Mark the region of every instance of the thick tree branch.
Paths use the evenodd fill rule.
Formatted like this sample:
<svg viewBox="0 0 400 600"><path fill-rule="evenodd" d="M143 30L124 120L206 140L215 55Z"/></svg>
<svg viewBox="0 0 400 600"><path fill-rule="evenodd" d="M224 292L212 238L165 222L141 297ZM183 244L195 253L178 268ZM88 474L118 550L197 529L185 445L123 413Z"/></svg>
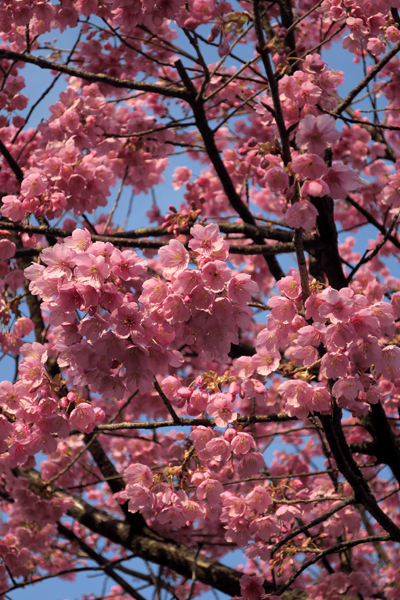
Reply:
<svg viewBox="0 0 400 600"><path fill-rule="evenodd" d="M347 286L347 282L343 270L338 248L338 241L336 225L334 219L334 202L330 197L326 196L318 198L309 198L318 211L317 224L318 231L320 238L324 240L324 246L314 251L313 252L318 264L326 275L329 283L333 288L340 289Z"/></svg>
<svg viewBox="0 0 400 600"><path fill-rule="evenodd" d="M77 544L89 558L95 561L99 566L103 567L105 573L119 585L120 585L123 590L136 600L145 600L143 596L140 594L117 573L115 571L109 560L105 558L94 550L80 538L70 529L66 527L59 521L57 525L58 532L65 538L72 542Z"/></svg>
<svg viewBox="0 0 400 600"><path fill-rule="evenodd" d="M362 418L362 423L374 438L375 456L381 462L388 465L397 481L400 485L400 448L393 431L388 420L382 404L380 403L370 405L371 412Z"/></svg>
<svg viewBox="0 0 400 600"><path fill-rule="evenodd" d="M332 413L329 415L320 415L320 419L324 429L329 446L338 468L352 488L357 502L361 503L366 509L376 520L379 524L390 536L392 540L400 542L400 529L383 511L379 506L368 485L363 475L355 461L345 438L341 424L341 417L342 413L341 409L337 406L336 402L332 401Z"/></svg>
<svg viewBox="0 0 400 600"><path fill-rule="evenodd" d="M23 172L21 168L11 154L0 138L0 152L3 156L6 161L13 172L19 184L21 184L24 178Z"/></svg>
<svg viewBox="0 0 400 600"><path fill-rule="evenodd" d="M144 82L136 82L128 80L115 78L101 73L96 74L88 72L84 70L66 65L48 61L30 54L22 54L1 48L0 51L0 59L7 58L36 65L40 68L60 72L72 76L80 78L86 81L101 83L109 85L115 88L122 88L141 91L145 92L158 93L166 97L179 98L185 100L189 97L185 88L172 86L164 86L156 84Z"/></svg>
<svg viewBox="0 0 400 600"><path fill-rule="evenodd" d="M150 429L177 426L196 426L200 425L212 427L216 426L215 420L207 418L179 418L179 423L173 420L155 421L146 421L133 423L129 422L110 424L101 424L96 426L94 431L112 431L122 429ZM282 412L280 413L274 413L266 415L245 415L237 417L237 422L243 426L247 426L256 423L284 422L293 420L297 420L297 417L291 416L286 413Z"/></svg>
<svg viewBox="0 0 400 600"><path fill-rule="evenodd" d="M201 135L209 158L214 167L226 195L232 207L238 214L244 222L253 226L258 227L256 221L250 210L242 200L236 190L233 182L221 157L215 142L214 132L210 128L204 107L204 102L202 98L198 98L193 84L180 60L177 60L175 64L181 78L191 96L191 100L188 101L192 109L196 121L196 125ZM282 278L284 274L278 262L274 256L265 255L265 259L272 275L278 280ZM264 236L260 234L251 236L256 244L262 244Z"/></svg>

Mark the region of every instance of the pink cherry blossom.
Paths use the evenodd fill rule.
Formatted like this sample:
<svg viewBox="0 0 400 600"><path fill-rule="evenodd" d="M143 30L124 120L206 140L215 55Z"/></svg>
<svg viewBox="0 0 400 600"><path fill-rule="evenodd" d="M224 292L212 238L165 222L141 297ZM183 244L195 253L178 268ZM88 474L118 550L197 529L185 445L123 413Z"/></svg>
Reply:
<svg viewBox="0 0 400 600"><path fill-rule="evenodd" d="M154 480L153 475L150 470L147 466L140 463L133 463L126 468L124 472L124 477L126 480L128 485L139 484L148 488L152 486Z"/></svg>
<svg viewBox="0 0 400 600"><path fill-rule="evenodd" d="M9 195L2 198L2 205L0 209L2 216L8 218L12 221L20 221L24 217L25 211L23 207L22 208L22 203L17 196Z"/></svg>
<svg viewBox="0 0 400 600"><path fill-rule="evenodd" d="M232 440L231 445L233 453L237 455L246 454L251 450L249 449L255 448L256 444L252 436L249 434L243 432L239 432L237 436Z"/></svg>
<svg viewBox="0 0 400 600"><path fill-rule="evenodd" d="M269 299L268 304L271 308L271 313L275 319L284 323L288 323L292 321L297 312L296 308L292 301L288 299L281 297L273 297Z"/></svg>
<svg viewBox="0 0 400 600"><path fill-rule="evenodd" d="M234 422L238 414L234 411L234 407L229 395L223 394L215 394L208 405L207 410L210 416L214 418L215 422L218 427L226 427L230 423Z"/></svg>
<svg viewBox="0 0 400 600"><path fill-rule="evenodd" d="M319 155L323 153L327 147L334 146L338 141L340 134L335 128L335 120L332 116L323 114L316 117L308 113L300 122L296 136L296 141L299 147L306 150L310 153Z"/></svg>
<svg viewBox="0 0 400 600"><path fill-rule="evenodd" d="M227 265L223 262L218 260L214 260L216 261L209 262L202 268L201 272L204 283L211 291L216 292L221 292L232 276L231 272Z"/></svg>
<svg viewBox="0 0 400 600"><path fill-rule="evenodd" d="M191 228L190 232L193 237L189 242L189 247L194 251L205 257L209 257L213 255L213 253L222 249L225 243L220 233L218 225L211 223L204 227L198 223Z"/></svg>
<svg viewBox="0 0 400 600"><path fill-rule="evenodd" d="M262 347L257 348L257 354L253 358L251 363L253 368L255 368L260 375L267 376L278 369L281 359L281 353L277 350L268 350L267 348L260 346Z"/></svg>
<svg viewBox="0 0 400 600"><path fill-rule="evenodd" d="M293 172L301 174L304 178L312 180L319 179L324 176L327 170L326 164L323 159L319 156L314 154L299 154L292 159L292 166Z"/></svg>
<svg viewBox="0 0 400 600"><path fill-rule="evenodd" d="M24 180L21 185L21 192L26 199L39 196L46 190L47 186L47 182L45 177L38 172L36 172L28 175Z"/></svg>
<svg viewBox="0 0 400 600"><path fill-rule="evenodd" d="M267 170L264 180L266 184L267 184L271 191L276 192L281 191L285 189L289 186L289 180L287 172L279 166L274 166Z"/></svg>
<svg viewBox="0 0 400 600"><path fill-rule="evenodd" d="M202 482L198 487L196 491L196 495L199 500L206 499L208 503L213 504L218 504L220 501L220 497L223 491L223 488L220 482L216 480L210 478Z"/></svg>
<svg viewBox="0 0 400 600"><path fill-rule="evenodd" d="M266 490L262 486L258 485L246 496L246 504L253 510L260 514L265 512L272 504L272 500L270 496Z"/></svg>
<svg viewBox="0 0 400 600"><path fill-rule="evenodd" d="M160 247L159 254L163 268L163 273L166 278L171 279L186 269L189 263L189 254L180 241L176 240L170 240L168 246Z"/></svg>
<svg viewBox="0 0 400 600"><path fill-rule="evenodd" d="M71 427L76 429L81 432L89 433L93 430L95 423L96 418L94 410L92 406L86 402L82 402L71 412L70 417L70 423Z"/></svg>
<svg viewBox="0 0 400 600"><path fill-rule="evenodd" d="M365 391L359 379L355 377L351 377L347 376L335 382L332 389L332 394L336 399L343 395L345 399L350 401L355 400L360 392Z"/></svg>
<svg viewBox="0 0 400 600"><path fill-rule="evenodd" d="M291 206L286 213L285 220L288 226L292 227L297 229L301 227L307 231L314 227L318 213L317 209L308 201L299 201Z"/></svg>
<svg viewBox="0 0 400 600"><path fill-rule="evenodd" d="M325 196L330 194L330 188L324 180L320 179L309 181L305 181L301 189L302 196L321 197Z"/></svg>
<svg viewBox="0 0 400 600"><path fill-rule="evenodd" d="M76 261L77 267L75 272L80 281L86 282L95 288L100 289L110 273L110 266L106 262L103 256L96 256L88 254L90 255L81 255L76 257Z"/></svg>
<svg viewBox="0 0 400 600"><path fill-rule="evenodd" d="M254 576L252 578L248 575L243 575L240 581L240 585L242 597L246 600L259 600L260 597L264 595L265 592L263 586L263 578Z"/></svg>
<svg viewBox="0 0 400 600"><path fill-rule="evenodd" d="M341 352L332 353L330 352L323 356L321 363L321 374L326 377L330 379L336 379L344 377L346 375L349 361L346 355Z"/></svg>
<svg viewBox="0 0 400 600"><path fill-rule="evenodd" d="M347 322L354 311L352 301L335 290L328 290L324 294L325 303L319 308L319 314L325 319L330 319L331 323L335 324L339 322Z"/></svg>
<svg viewBox="0 0 400 600"><path fill-rule="evenodd" d="M144 329L141 324L141 316L138 310L138 305L133 302L126 303L114 310L111 315L110 320L116 326L115 330L118 335L124 338L130 337L133 339L140 340L144 335Z"/></svg>
<svg viewBox="0 0 400 600"><path fill-rule="evenodd" d="M257 293L259 289L258 285L252 280L250 276L244 273L239 274L234 276L229 282L227 290L229 299L234 302L237 302L241 304L245 304L251 301L251 295Z"/></svg>
<svg viewBox="0 0 400 600"><path fill-rule="evenodd" d="M360 179L358 175L348 167L339 163L335 163L328 171L324 177L323 180L328 184L331 197L335 199L339 199L346 198L348 192L357 189L360 184Z"/></svg>
<svg viewBox="0 0 400 600"><path fill-rule="evenodd" d="M0 260L6 260L11 258L14 256L16 249L16 245L12 242L11 241L6 239L2 239L1 241L0 239Z"/></svg>

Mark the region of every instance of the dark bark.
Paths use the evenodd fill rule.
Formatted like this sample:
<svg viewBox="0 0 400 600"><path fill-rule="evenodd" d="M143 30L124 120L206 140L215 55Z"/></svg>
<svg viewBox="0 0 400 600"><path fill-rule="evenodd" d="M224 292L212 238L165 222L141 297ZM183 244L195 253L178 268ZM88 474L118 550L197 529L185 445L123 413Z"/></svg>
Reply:
<svg viewBox="0 0 400 600"><path fill-rule="evenodd" d="M317 223L318 233L324 244L323 246L314 250L313 253L320 270L324 271L329 283L333 288L340 289L347 286L347 282L343 270L338 248L338 239L336 225L334 219L334 203L331 197L326 196L319 198L309 198L318 211Z"/></svg>

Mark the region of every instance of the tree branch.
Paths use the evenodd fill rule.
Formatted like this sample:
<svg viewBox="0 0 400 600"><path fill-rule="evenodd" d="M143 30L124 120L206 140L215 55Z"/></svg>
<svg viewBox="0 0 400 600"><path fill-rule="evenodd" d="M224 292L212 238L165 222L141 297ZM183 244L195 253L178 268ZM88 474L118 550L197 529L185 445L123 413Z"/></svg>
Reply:
<svg viewBox="0 0 400 600"><path fill-rule="evenodd" d="M353 489L356 501L362 504L394 541L400 542L400 529L380 508L356 462L355 461L348 445L341 426L341 419L342 411L332 399L332 413L329 415L318 415L323 426L328 443L339 470Z"/></svg>
<svg viewBox="0 0 400 600"><path fill-rule="evenodd" d="M143 82L137 82L108 76L102 73L95 74L78 68L68 66L64 64L60 64L36 57L30 54L22 54L1 48L0 51L0 59L7 58L36 65L40 68L56 71L88 81L106 84L116 88L122 88L160 94L167 97L179 98L183 100L187 100L188 96L186 89L181 87L169 86L162 86L158 84Z"/></svg>
<svg viewBox="0 0 400 600"><path fill-rule="evenodd" d="M95 561L99 566L103 567L104 572L118 584L127 593L136 600L145 600L143 596L140 594L119 575L115 571L111 565L109 560L105 558L94 550L80 538L70 529L66 527L59 521L57 525L58 532L65 538L72 542L77 544L89 558Z"/></svg>
<svg viewBox="0 0 400 600"><path fill-rule="evenodd" d="M376 63L368 73L360 82L346 97L336 108L331 114L336 117L337 117L351 104L353 100L360 92L360 91L366 87L392 58L399 52L400 48L400 42L398 42L380 61Z"/></svg>

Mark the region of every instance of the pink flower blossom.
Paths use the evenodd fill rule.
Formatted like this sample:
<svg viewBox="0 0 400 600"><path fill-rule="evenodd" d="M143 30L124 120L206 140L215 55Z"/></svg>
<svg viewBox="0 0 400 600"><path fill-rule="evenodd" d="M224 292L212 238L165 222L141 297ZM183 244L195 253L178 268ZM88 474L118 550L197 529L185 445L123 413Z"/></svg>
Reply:
<svg viewBox="0 0 400 600"><path fill-rule="evenodd" d="M281 359L281 353L277 350L269 350L262 346L257 348L257 353L252 359L252 365L257 371L260 375L267 376L278 369Z"/></svg>
<svg viewBox="0 0 400 600"><path fill-rule="evenodd" d="M310 410L312 403L312 389L311 385L304 381L300 380L288 380L279 385L278 392L284 398L287 403L287 409L290 414L297 416L305 416Z"/></svg>
<svg viewBox="0 0 400 600"><path fill-rule="evenodd" d="M133 513L148 508L152 509L154 507L156 499L154 493L147 488L142 485L138 484L133 484L127 486L125 490L118 495L118 501L122 503L129 499L128 510Z"/></svg>
<svg viewBox="0 0 400 600"><path fill-rule="evenodd" d="M193 251L198 252L201 256L208 257L212 256L214 252L216 252L222 249L224 245L224 241L220 233L218 225L213 223L210 223L204 227L198 223L191 228L190 232L193 237L189 242L189 246Z"/></svg>
<svg viewBox="0 0 400 600"><path fill-rule="evenodd" d="M177 294L170 294L166 299L163 304L163 313L167 321L173 324L184 322L190 318L191 314L189 307L185 304L181 296Z"/></svg>
<svg viewBox="0 0 400 600"><path fill-rule="evenodd" d="M91 433L94 429L96 417L94 410L91 404L85 402L81 402L70 414L70 423L71 427L83 433Z"/></svg>
<svg viewBox="0 0 400 600"><path fill-rule="evenodd" d="M366 370L367 369L380 360L382 354L382 350L378 343L378 338L369 335L367 338L359 338L353 341L349 348L349 357L352 363L356 364L361 368Z"/></svg>
<svg viewBox="0 0 400 600"><path fill-rule="evenodd" d="M189 403L187 407L187 411L190 416L195 416L201 413L206 410L208 405L209 399L208 393L201 390L194 390L191 395Z"/></svg>
<svg viewBox="0 0 400 600"><path fill-rule="evenodd" d="M72 275L72 271L75 265L77 260L73 252L67 246L57 244L56 246L43 249L41 256L41 260L48 265L45 272L47 277L64 278L71 279Z"/></svg>
<svg viewBox="0 0 400 600"><path fill-rule="evenodd" d="M75 273L77 278L81 281L86 282L95 288L100 289L103 284L105 279L107 279L110 273L110 267L106 262L103 256L96 256L89 254L85 254L83 255L78 255L75 259L77 266Z"/></svg>
<svg viewBox="0 0 400 600"><path fill-rule="evenodd" d="M312 393L313 391L312 400L312 406L313 410L324 413L325 412L329 412L331 408L331 396L328 388L325 383L318 383L313 386Z"/></svg>
<svg viewBox="0 0 400 600"><path fill-rule="evenodd" d="M8 218L12 221L16 222L20 220L24 217L25 213L22 203L17 196L8 195L2 198L2 205L0 209L2 216Z"/></svg>
<svg viewBox="0 0 400 600"><path fill-rule="evenodd" d="M0 242L0 260L7 260L11 258L15 255L16 247L15 243L14 243L9 240L5 239L1 239Z"/></svg>
<svg viewBox="0 0 400 600"><path fill-rule="evenodd" d="M177 167L176 166L172 180L172 185L175 190L180 189L184 184L190 180L192 172L189 168L185 166Z"/></svg>
<svg viewBox="0 0 400 600"><path fill-rule="evenodd" d="M148 488L150 488L153 484L154 479L151 470L147 466L140 463L132 463L124 470L124 477L128 485L139 484Z"/></svg>
<svg viewBox="0 0 400 600"><path fill-rule="evenodd" d="M181 507L174 506L170 506L161 510L157 516L157 520L160 524L164 525L168 525L171 527L179 529L185 525L187 520L184 512Z"/></svg>
<svg viewBox="0 0 400 600"><path fill-rule="evenodd" d="M196 491L196 495L199 500L207 500L208 503L212 504L216 504L220 503L220 498L223 491L223 487L221 483L214 479L207 479L198 486Z"/></svg>
<svg viewBox="0 0 400 600"><path fill-rule="evenodd" d="M202 426L196 426L192 431L189 437L198 451L203 451L206 447L207 443L212 439L213 439L215 435L212 429Z"/></svg>
<svg viewBox="0 0 400 600"><path fill-rule="evenodd" d="M275 516L279 518L283 521L288 522L292 521L292 519L297 519L302 516L303 512L298 506L294 505L289 505L283 504L276 510Z"/></svg>
<svg viewBox="0 0 400 600"><path fill-rule="evenodd" d="M340 163L335 163L327 172L323 179L329 186L330 194L333 199L343 199L347 197L348 192L357 189L360 185L360 178L358 174L353 171L347 166Z"/></svg>
<svg viewBox="0 0 400 600"><path fill-rule="evenodd" d="M232 441L231 444L232 450L235 455L239 455L246 454L252 449L256 446L254 439L251 435L243 432L239 432Z"/></svg>
<svg viewBox="0 0 400 600"><path fill-rule="evenodd" d="M292 274L277 281L276 285L280 292L285 294L286 296L292 300L296 300L301 293L300 277L298 271L293 270Z"/></svg>
<svg viewBox="0 0 400 600"><path fill-rule="evenodd" d="M354 328L357 334L361 337L371 335L380 338L381 335L379 323L378 319L375 317L370 309L361 309L354 314L351 319L351 324Z"/></svg>
<svg viewBox="0 0 400 600"><path fill-rule="evenodd" d="M110 322L114 324L116 333L123 338L131 337L132 339L139 340L144 336L145 331L141 323L141 314L139 313L138 306L135 302L128 302L130 303L125 303L112 312L110 318Z"/></svg>
<svg viewBox="0 0 400 600"><path fill-rule="evenodd" d="M164 301L168 294L168 286L164 281L155 279L150 279L143 282L142 293L139 299L142 302L147 302L151 304L158 304Z"/></svg>
<svg viewBox="0 0 400 600"><path fill-rule="evenodd" d="M310 202L306 201L299 201L292 205L288 210L285 215L285 221L288 226L292 227L297 229L301 227L306 231L310 230L315 225L318 214L317 210Z"/></svg>
<svg viewBox="0 0 400 600"><path fill-rule="evenodd" d="M32 357L28 357L21 361L19 368L19 373L22 381L29 383L31 387L37 387L41 385L43 381L45 374L44 366L42 362L36 358Z"/></svg>
<svg viewBox="0 0 400 600"><path fill-rule="evenodd" d="M327 347L330 352L335 352L341 348L346 346L350 342L354 339L355 331L350 325L340 322L335 325L329 325L326 330L325 337Z"/></svg>
<svg viewBox="0 0 400 600"><path fill-rule="evenodd" d="M258 285L251 279L250 275L243 273L234 276L229 282L227 290L229 299L233 302L236 302L241 304L245 304L251 301L251 295L257 293L259 289Z"/></svg>
<svg viewBox="0 0 400 600"><path fill-rule="evenodd" d="M229 443L225 440L221 438L215 438L207 442L205 449L209 454L212 458L218 462L225 462L230 456L231 452Z"/></svg>
<svg viewBox="0 0 400 600"><path fill-rule="evenodd" d="M240 580L241 596L246 600L258 600L265 595L265 591L263 587L263 578L258 576L243 575Z"/></svg>
<svg viewBox="0 0 400 600"><path fill-rule="evenodd" d="M221 261L217 260L208 263L202 268L201 272L204 283L211 291L216 292L221 292L224 288L227 283L232 277L232 273L227 265Z"/></svg>
<svg viewBox="0 0 400 600"><path fill-rule="evenodd" d="M265 542L269 541L271 535L276 534L280 532L280 528L279 523L275 517L276 516L268 515L267 516L259 517L252 522L250 526L250 532L256 534L256 539L261 540Z"/></svg>
<svg viewBox="0 0 400 600"><path fill-rule="evenodd" d="M272 308L271 313L275 319L284 323L288 323L291 322L297 313L296 307L291 300L282 297L274 296L268 300L268 306Z"/></svg>
<svg viewBox="0 0 400 600"><path fill-rule="evenodd" d="M335 146L339 140L340 134L335 128L335 120L332 116L324 114L316 117L308 113L300 122L296 136L296 141L299 147L306 150L310 153L319 155L323 153L327 147Z"/></svg>
<svg viewBox="0 0 400 600"><path fill-rule="evenodd" d="M237 414L234 410L234 407L230 395L219 393L213 396L207 408L209 415L215 419L215 422L218 427L226 427L230 423L236 420Z"/></svg>
<svg viewBox="0 0 400 600"><path fill-rule="evenodd" d="M72 236L64 240L64 245L73 250L77 253L87 252L92 245L90 233L85 229L76 229L72 234Z"/></svg>
<svg viewBox="0 0 400 600"><path fill-rule="evenodd" d="M324 161L321 157L314 154L299 154L292 159L292 168L293 172L301 174L304 178L312 180L320 179L326 173L327 169L326 165Z"/></svg>
<svg viewBox="0 0 400 600"><path fill-rule="evenodd" d="M110 261L111 270L116 277L118 277L124 281L131 279L146 272L147 263L146 260L139 258L137 254L129 249L122 252L118 249L114 249Z"/></svg>
<svg viewBox="0 0 400 600"><path fill-rule="evenodd" d="M264 513L273 503L271 497L265 489L261 486L257 485L245 498L246 503L249 508L259 514Z"/></svg>
<svg viewBox="0 0 400 600"><path fill-rule="evenodd" d="M289 180L287 172L279 166L274 166L267 170L264 179L264 184L267 184L270 190L274 192L282 191L288 188L289 184Z"/></svg>
<svg viewBox="0 0 400 600"><path fill-rule="evenodd" d="M325 181L321 179L318 179L310 181L305 181L302 186L301 193L303 197L307 196L316 197L322 197L326 195L329 195L330 191L329 187Z"/></svg>
<svg viewBox="0 0 400 600"><path fill-rule="evenodd" d="M360 392L364 391L363 385L358 377L347 376L340 379L341 380L336 381L332 388L332 394L335 398L339 398L342 396L347 400L351 401L356 399L359 393Z"/></svg>
<svg viewBox="0 0 400 600"><path fill-rule="evenodd" d="M14 326L14 334L18 337L24 337L33 331L34 327L34 323L33 322L30 318L26 317L22 317L22 318L17 319Z"/></svg>
<svg viewBox="0 0 400 600"><path fill-rule="evenodd" d="M354 311L352 299L351 300L336 290L332 289L327 289L324 293L324 299L327 301L320 307L319 312L324 319L330 319L331 323L335 324L339 322L347 322Z"/></svg>
<svg viewBox="0 0 400 600"><path fill-rule="evenodd" d="M321 375L329 379L337 379L343 377L347 374L347 370L349 363L347 356L341 352L332 353L330 352L323 356L321 363Z"/></svg>
<svg viewBox="0 0 400 600"><path fill-rule="evenodd" d="M381 373L383 378L390 381L390 380L399 379L400 377L400 349L396 346L392 345L388 345L382 349L382 353L380 358L375 365L375 369L378 374Z"/></svg>
<svg viewBox="0 0 400 600"><path fill-rule="evenodd" d="M21 194L27 199L34 197L40 196L46 189L48 184L46 179L41 173L35 172L27 176L23 181L21 185Z"/></svg>
<svg viewBox="0 0 400 600"><path fill-rule="evenodd" d="M306 326L299 329L298 332L299 336L296 342L301 346L305 346L310 345L316 348L324 341L325 334L326 330L326 326L316 323L315 324Z"/></svg>
<svg viewBox="0 0 400 600"><path fill-rule="evenodd" d="M318 351L313 346L309 346L299 346L295 347L291 353L291 356L300 364L308 368L314 364L318 359Z"/></svg>
<svg viewBox="0 0 400 600"><path fill-rule="evenodd" d="M186 269L189 263L189 254L181 242L174 239L169 242L168 246L160 247L159 254L163 269L163 274L168 280L173 278Z"/></svg>
<svg viewBox="0 0 400 600"><path fill-rule="evenodd" d="M263 455L259 452L249 452L243 456L239 464L238 470L240 475L250 477L259 473L265 466Z"/></svg>
<svg viewBox="0 0 400 600"><path fill-rule="evenodd" d="M379 38L377 37L371 37L368 41L367 46L367 50L374 56L378 56L381 54L385 53L385 45L383 41Z"/></svg>

